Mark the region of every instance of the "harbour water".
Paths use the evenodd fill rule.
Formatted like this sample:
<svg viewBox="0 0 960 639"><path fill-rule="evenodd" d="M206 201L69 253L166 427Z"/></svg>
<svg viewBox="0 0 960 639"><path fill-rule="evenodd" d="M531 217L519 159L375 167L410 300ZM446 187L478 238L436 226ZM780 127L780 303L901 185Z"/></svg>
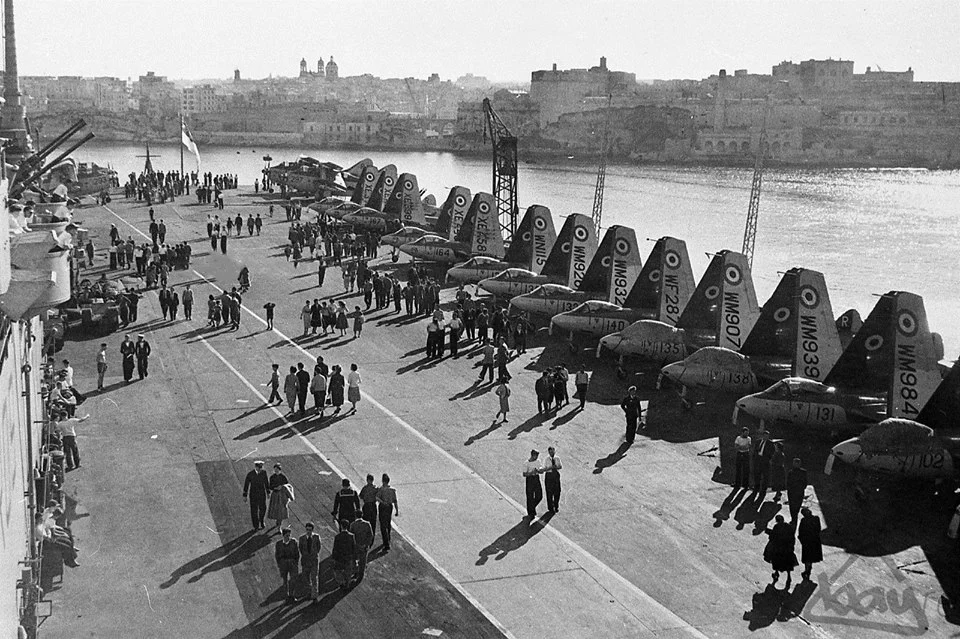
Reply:
<svg viewBox="0 0 960 639"><path fill-rule="evenodd" d="M897 170L832 170L770 169L765 174L753 272L758 298L762 304L772 293L782 272L797 265L824 272L835 316L854 307L866 318L878 295L891 290L907 290L923 296L931 329L943 335L947 359L956 359L960 353L960 261L956 255L960 237L960 171ZM706 269L710 253L724 248L740 250L753 170L709 167L612 166L607 169L603 225L624 224L635 228L644 252L644 240L669 235L686 240L697 278ZM551 208L559 228L561 217L576 212L591 213L596 166L573 159L568 162L522 163L519 184L520 205L543 204ZM461 184L474 191L491 189L490 159L443 153L373 152L369 155L378 166L393 163L401 170L416 173L421 187L442 202L450 187ZM299 152L348 167L363 156L361 151L345 150L202 147L202 171L237 173L242 183L249 184L260 175L264 155L270 155L275 163L296 158ZM143 145L114 143L85 145L75 155L77 160L109 164L123 175L143 168ZM179 169L179 148L175 146L151 146L155 168ZM188 171L197 167L188 154L184 164Z"/></svg>

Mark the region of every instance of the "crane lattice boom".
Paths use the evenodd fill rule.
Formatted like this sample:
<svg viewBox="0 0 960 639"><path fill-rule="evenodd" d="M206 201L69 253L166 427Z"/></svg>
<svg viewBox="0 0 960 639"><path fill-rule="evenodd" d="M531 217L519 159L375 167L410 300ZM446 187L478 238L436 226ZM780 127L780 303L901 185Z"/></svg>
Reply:
<svg viewBox="0 0 960 639"><path fill-rule="evenodd" d="M603 203L603 199L605 184L605 174L607 162L608 141L610 118L610 109L612 102L612 95L608 95L607 109L604 118L604 126L601 140L600 155L600 159L596 182L592 214L592 218L597 236L600 236Z"/></svg>
<svg viewBox="0 0 960 639"><path fill-rule="evenodd" d="M517 197L518 166L517 149L517 139L509 130L494 110L489 99L485 98L482 103L485 116L484 138L489 134L493 149L493 194L496 201L498 217L505 242L509 242L516 231L518 214Z"/></svg>
<svg viewBox="0 0 960 639"><path fill-rule="evenodd" d="M749 265L752 269L759 212L760 195L762 188L764 144L765 144L765 126L761 130L756 157L745 229L742 251L746 258Z"/></svg>

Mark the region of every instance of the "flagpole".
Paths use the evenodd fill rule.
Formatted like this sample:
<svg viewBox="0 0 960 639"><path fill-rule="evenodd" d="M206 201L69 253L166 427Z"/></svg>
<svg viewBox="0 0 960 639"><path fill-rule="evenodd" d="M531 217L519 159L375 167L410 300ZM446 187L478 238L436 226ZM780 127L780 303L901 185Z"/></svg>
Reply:
<svg viewBox="0 0 960 639"><path fill-rule="evenodd" d="M184 125L182 111L180 115L181 133L180 140L179 148L180 146L180 176L183 180L184 172L183 147L183 137Z"/></svg>

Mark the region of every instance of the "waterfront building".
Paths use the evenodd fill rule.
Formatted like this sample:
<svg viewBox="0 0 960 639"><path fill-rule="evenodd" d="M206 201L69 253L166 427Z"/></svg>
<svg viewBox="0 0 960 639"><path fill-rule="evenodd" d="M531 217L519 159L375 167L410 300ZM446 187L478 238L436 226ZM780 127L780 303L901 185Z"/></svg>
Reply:
<svg viewBox="0 0 960 639"><path fill-rule="evenodd" d="M200 113L207 113L218 112L224 110L226 105L224 97L218 94L213 86L209 84L203 84L205 85L186 87L182 90L181 103L181 113L185 115L194 115Z"/></svg>
<svg viewBox="0 0 960 639"><path fill-rule="evenodd" d="M620 96L633 93L636 88L636 76L632 73L610 71L607 66L605 57L601 57L599 66L583 69L558 70L556 63L551 70L534 71L531 75L530 98L539 105L539 125L542 127L559 119L561 114L580 111L591 104L583 100L590 97Z"/></svg>

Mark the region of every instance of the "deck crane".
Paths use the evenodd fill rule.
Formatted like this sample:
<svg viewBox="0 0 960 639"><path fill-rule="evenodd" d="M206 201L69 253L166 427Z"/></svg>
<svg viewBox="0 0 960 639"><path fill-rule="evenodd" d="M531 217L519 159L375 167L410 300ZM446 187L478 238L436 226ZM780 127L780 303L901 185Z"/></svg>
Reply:
<svg viewBox="0 0 960 639"><path fill-rule="evenodd" d="M605 175L607 160L609 127L610 121L610 108L612 101L612 93L608 98L606 111L604 119L604 125L600 145L600 161L596 180L595 193L592 213L592 217L597 237L600 237L601 224L603 201L603 197L605 185Z"/></svg>
<svg viewBox="0 0 960 639"><path fill-rule="evenodd" d="M517 139L499 117L490 102L489 98L484 98L482 105L485 117L484 134L484 142L489 134L493 149L493 192L496 202L498 217L505 242L510 242L516 230L518 216L517 195L518 170Z"/></svg>
<svg viewBox="0 0 960 639"><path fill-rule="evenodd" d="M742 252L746 258L749 266L752 269L759 212L760 195L762 188L763 166L764 146L766 142L766 116L760 131L757 151L755 157L754 170L742 249Z"/></svg>

